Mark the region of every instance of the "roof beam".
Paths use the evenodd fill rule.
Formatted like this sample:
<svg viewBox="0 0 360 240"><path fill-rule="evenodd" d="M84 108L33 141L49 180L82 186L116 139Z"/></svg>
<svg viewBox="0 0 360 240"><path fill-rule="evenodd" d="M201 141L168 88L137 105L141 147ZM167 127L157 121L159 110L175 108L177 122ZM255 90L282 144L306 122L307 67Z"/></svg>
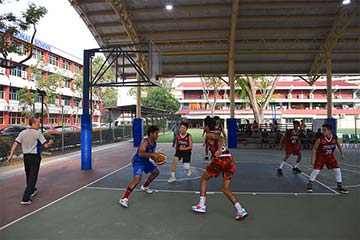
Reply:
<svg viewBox="0 0 360 240"><path fill-rule="evenodd" d="M126 33L124 37L122 38L128 38L132 44L137 43L141 41L140 37L137 32L135 26L130 17L127 11L127 7L125 1L119 0L106 0L111 6L115 12L118 16L123 27ZM137 55L137 61L141 67L145 69L146 72L147 68L147 62L144 55L140 53L138 57Z"/></svg>
<svg viewBox="0 0 360 240"><path fill-rule="evenodd" d="M230 86L230 117L233 118L235 117L235 60L235 49L236 39L237 21L239 9L239 0L233 0L232 2L231 17L231 23L229 40L229 44L228 65L228 82Z"/></svg>
<svg viewBox="0 0 360 240"><path fill-rule="evenodd" d="M308 74L310 86L319 78L322 67L325 63L327 58L329 58L338 41L342 38L343 34L347 31L352 31L348 27L355 17L360 15L360 5L358 1L354 1L349 5L341 7L339 15L335 19L331 28L326 35L325 39L323 43L320 48L320 52L316 55L315 55L313 63L312 63Z"/></svg>
<svg viewBox="0 0 360 240"><path fill-rule="evenodd" d="M206 35L218 34L221 35L227 35L229 30L223 29L216 29L212 30L208 29L200 29L198 30L181 30L173 31L143 32L141 33L143 36L151 38L151 37L170 36L174 36L181 35L179 36ZM246 34L256 33L304 33L302 32L310 33L308 32L314 33L325 32L329 29L323 27L313 28L314 27L298 28L257 28L237 29L237 33L248 33ZM123 39L127 37L127 33L112 33L110 34L102 34L102 37L106 39ZM351 28L347 28L346 31L351 32L360 32L360 27L353 27Z"/></svg>
<svg viewBox="0 0 360 240"><path fill-rule="evenodd" d="M240 3L239 8L240 10L255 9L281 9L304 8L337 8L340 3L332 1L321 1L299 1L291 2L293 1L281 2L276 2L272 1L264 2L255 2L257 1L246 3ZM207 4L205 5L175 5L173 11L202 11L206 10L227 11L231 11L231 5L221 4ZM165 10L163 5L158 7L146 8L138 8L128 9L129 13L137 14L142 13L157 13Z"/></svg>
<svg viewBox="0 0 360 240"><path fill-rule="evenodd" d="M229 44L229 38L204 38L202 39L180 39L158 40L154 41L157 46L168 46L189 45L214 45ZM255 39L250 38L246 39L237 39L236 42L238 44L259 44L263 45L270 44L302 44L315 43L320 44L324 40L319 38L315 39ZM360 38L343 38L340 42L351 43L360 43ZM111 42L115 45L126 44L130 44L130 41L120 41L118 42Z"/></svg>
<svg viewBox="0 0 360 240"><path fill-rule="evenodd" d="M330 21L334 19L335 15L292 15L288 16L280 15L269 15L265 16L239 16L238 19L239 22L260 22L277 21L275 22L288 21ZM145 25L152 24L154 25L188 23L206 23L211 22L211 23L215 22L220 23L218 22L230 23L228 16L218 16L216 17L197 17L191 18L193 17L181 18L172 18L150 19L134 21L137 26L141 25ZM121 23L117 20L115 21L103 22L94 24L95 27L114 27Z"/></svg>

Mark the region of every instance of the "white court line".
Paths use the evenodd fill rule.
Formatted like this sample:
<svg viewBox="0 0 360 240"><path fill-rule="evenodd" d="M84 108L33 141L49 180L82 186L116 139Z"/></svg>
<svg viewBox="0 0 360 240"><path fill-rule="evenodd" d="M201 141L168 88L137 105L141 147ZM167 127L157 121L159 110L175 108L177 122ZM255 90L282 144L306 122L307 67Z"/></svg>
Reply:
<svg viewBox="0 0 360 240"><path fill-rule="evenodd" d="M355 184L357 185L349 185L343 186L346 188L355 188L360 187L360 184ZM330 187L334 187L334 188L338 186L332 186Z"/></svg>
<svg viewBox="0 0 360 240"><path fill-rule="evenodd" d="M303 193L275 192L232 192L233 194L244 195L293 195L297 196L298 195L307 195L305 196L317 195L334 196L334 194L332 193ZM157 190L153 189L154 192L173 193L183 193L198 194L201 192L197 191L176 190ZM124 191L127 189L125 188L119 188L99 187L91 187L89 186L85 188L87 189L96 190L101 190L120 191ZM207 194L223 194L223 192L220 192L217 191L213 192L207 192ZM134 191L139 192L143 191L140 189L134 189Z"/></svg>
<svg viewBox="0 0 360 240"><path fill-rule="evenodd" d="M202 174L199 176L194 177L180 178L176 178L176 182L180 182L184 181L193 180L200 179L202 175ZM158 178L154 179L154 182L166 182L169 180L167 179L156 179ZM192 166L191 168L197 169L203 172L205 172L205 170L203 168L197 167Z"/></svg>
<svg viewBox="0 0 360 240"><path fill-rule="evenodd" d="M360 174L360 171L357 171L344 168L341 168L341 171L345 171L355 173Z"/></svg>
<svg viewBox="0 0 360 240"><path fill-rule="evenodd" d="M339 193L330 187L321 182L317 180L314 181L316 182L329 190L335 194L339 195L341 193ZM289 163L285 162L285 165L292 169L292 167ZM308 178L311 177L303 172L300 173Z"/></svg>
<svg viewBox="0 0 360 240"><path fill-rule="evenodd" d="M119 171L129 166L130 164L129 162L128 164L103 176L85 185L74 191L69 193L64 196L57 199L51 202L40 208L33 211L5 225L0 227L0 231L1 231L10 226L32 215L54 204L76 193L97 182Z"/></svg>

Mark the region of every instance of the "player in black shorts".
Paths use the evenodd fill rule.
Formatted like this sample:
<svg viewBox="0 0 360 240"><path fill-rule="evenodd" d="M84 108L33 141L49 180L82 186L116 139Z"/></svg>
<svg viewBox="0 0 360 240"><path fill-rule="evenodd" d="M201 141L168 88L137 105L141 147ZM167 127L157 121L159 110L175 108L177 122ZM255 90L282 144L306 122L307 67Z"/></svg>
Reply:
<svg viewBox="0 0 360 240"><path fill-rule="evenodd" d="M183 166L186 171L187 176L191 176L191 172L190 163L191 159L192 143L192 138L191 134L187 133L188 125L188 123L184 122L183 121L180 125L180 131L176 136L176 150L172 163L172 169L171 176L167 182L172 183L176 181L175 172L176 174L176 168L178 161L182 159L183 163Z"/></svg>

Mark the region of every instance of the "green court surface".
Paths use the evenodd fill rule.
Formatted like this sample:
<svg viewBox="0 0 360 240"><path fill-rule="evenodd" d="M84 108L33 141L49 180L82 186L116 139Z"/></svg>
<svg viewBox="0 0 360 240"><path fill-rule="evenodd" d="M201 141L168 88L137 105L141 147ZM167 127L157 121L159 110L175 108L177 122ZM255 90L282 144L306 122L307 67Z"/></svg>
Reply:
<svg viewBox="0 0 360 240"><path fill-rule="evenodd" d="M347 195L337 194L331 187L335 182L331 172L325 169L318 177L317 189L311 194L306 193L307 174L312 170L309 161L310 151L304 151L303 174L293 174L289 165L284 170L284 176L278 177L275 173L284 151L274 150L232 150L238 168L231 188L249 213L249 217L241 222L235 221L235 209L221 192L221 177L210 180L207 198L207 214L196 214L191 211L191 206L198 203L199 178L206 163L202 160L203 154L201 144L195 144L192 158L194 173L191 178L187 178L180 164L178 165L177 174L179 181L171 185L167 183L173 150L169 144L159 144L159 148L167 154L169 161L163 166L159 167L160 173L158 180L153 182L151 186L156 192L149 194L136 190L131 194L128 209L121 207L118 201L131 178L131 169L128 165L96 181L8 226L0 231L0 239L154 239L314 239L360 239L360 167L359 150L346 150L346 162L340 162L344 178L344 182L351 192ZM295 158L290 158L289 163L293 163Z"/></svg>
<svg viewBox="0 0 360 240"><path fill-rule="evenodd" d="M188 132L192 135L193 141L193 143L203 143L203 136L202 138L203 130L201 129L189 129ZM159 136L158 141L160 143L172 143L173 139L173 132L168 132L164 134Z"/></svg>

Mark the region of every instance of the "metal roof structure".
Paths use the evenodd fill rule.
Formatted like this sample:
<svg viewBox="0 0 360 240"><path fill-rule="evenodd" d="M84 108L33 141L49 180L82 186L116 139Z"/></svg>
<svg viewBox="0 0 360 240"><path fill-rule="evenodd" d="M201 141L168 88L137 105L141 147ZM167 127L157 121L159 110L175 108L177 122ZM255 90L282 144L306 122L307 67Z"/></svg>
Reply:
<svg viewBox="0 0 360 240"><path fill-rule="evenodd" d="M234 42L235 74L255 73L260 74L286 74L309 75L311 83L318 75L326 73L325 60L326 56L332 56L332 74L360 74L360 0L352 0L350 4L343 5L341 0L205 0L73 0L69 0L86 24L101 47L140 42L153 41L161 49L163 65L163 76L227 75L229 68L231 29L234 25ZM166 10L165 5L171 2L173 10Z"/></svg>

